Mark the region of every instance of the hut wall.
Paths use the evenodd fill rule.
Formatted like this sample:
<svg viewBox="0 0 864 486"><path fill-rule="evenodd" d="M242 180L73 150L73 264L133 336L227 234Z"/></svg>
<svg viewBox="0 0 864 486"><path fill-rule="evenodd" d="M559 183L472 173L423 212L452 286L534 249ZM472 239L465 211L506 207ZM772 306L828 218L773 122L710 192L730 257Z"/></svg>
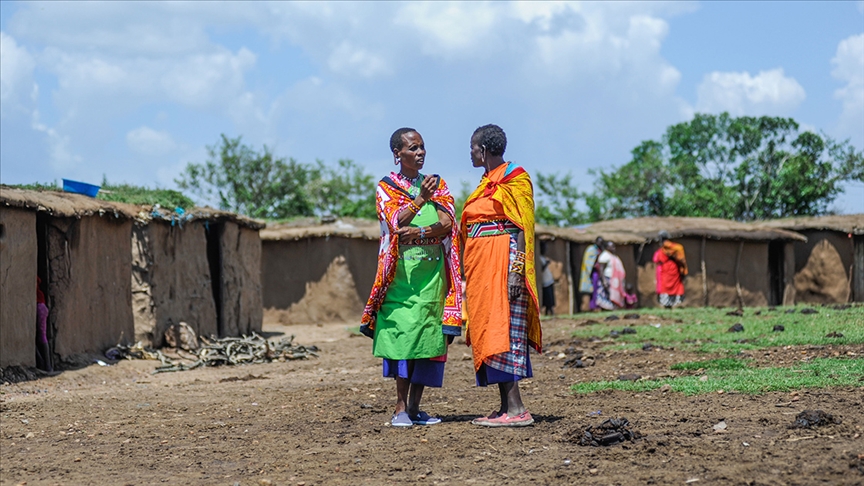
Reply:
<svg viewBox="0 0 864 486"><path fill-rule="evenodd" d="M36 306L37 250L36 217L35 212L2 207L0 211L0 305L0 364L0 368L12 365L27 366L35 366Z"/></svg>
<svg viewBox="0 0 864 486"><path fill-rule="evenodd" d="M570 314L574 313L573 304L573 281L569 261L569 241L557 238L545 241L546 249L546 256L550 261L549 268L555 281L555 306L553 310L555 315ZM537 285L540 289L538 296L542 299L542 268L539 259L540 241L535 249L537 253Z"/></svg>
<svg viewBox="0 0 864 486"><path fill-rule="evenodd" d="M133 266L132 287L135 322L135 338L151 346L160 347L164 345L164 333L172 325L183 321L192 327L199 336L218 335L218 325L209 264L204 223L197 221L187 223L182 226L154 221L146 225L136 225L133 230Z"/></svg>
<svg viewBox="0 0 864 486"><path fill-rule="evenodd" d="M377 267L378 241L334 236L326 237L311 237L298 240L266 240L262 242L261 268L264 307L270 310L287 311L279 315L279 320L285 324L325 320L342 321L358 320L373 285Z"/></svg>
<svg viewBox="0 0 864 486"><path fill-rule="evenodd" d="M51 219L47 227L48 291L52 304L49 322L55 336L54 353L63 358L82 353L100 352L120 342L129 343L134 337L134 324L131 301L131 222L93 216L80 219Z"/></svg>
<svg viewBox="0 0 864 486"><path fill-rule="evenodd" d="M802 231L809 241L795 243L795 258L796 264L794 282L796 293L796 302L817 303L825 303L846 302L850 296L850 272L854 263L854 241L847 234L836 231Z"/></svg>
<svg viewBox="0 0 864 486"><path fill-rule="evenodd" d="M216 304L221 328L219 333L223 336L232 336L247 335L253 332L261 332L263 313L261 290L261 239L258 231L241 226L233 222L226 222L221 225L219 244L219 257L221 261L220 297Z"/></svg>
<svg viewBox="0 0 864 486"><path fill-rule="evenodd" d="M688 276L685 280L685 307L716 306L739 306L739 298L736 283L736 265L739 249L741 253L738 280L741 290L741 302L746 306L767 306L770 293L770 281L768 267L768 242L743 242L724 240L705 240L705 271L703 284L702 265L702 248L703 240L699 238L682 238L674 240L683 245L688 266ZM657 242L645 246L640 259L639 274L639 285L640 303L645 307L659 307L656 294L656 272L652 257L658 246Z"/></svg>

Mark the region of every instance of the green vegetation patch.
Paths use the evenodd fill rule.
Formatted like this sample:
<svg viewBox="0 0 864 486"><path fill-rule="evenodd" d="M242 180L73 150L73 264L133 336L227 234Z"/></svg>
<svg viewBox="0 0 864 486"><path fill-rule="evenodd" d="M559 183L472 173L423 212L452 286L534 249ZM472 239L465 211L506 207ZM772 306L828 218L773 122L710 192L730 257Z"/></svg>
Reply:
<svg viewBox="0 0 864 486"><path fill-rule="evenodd" d="M195 205L194 201L179 191L167 189L155 189L127 184L111 184L104 182L96 199L139 205L151 205L155 206L157 204L166 209L172 210L178 207L185 209L193 208Z"/></svg>
<svg viewBox="0 0 864 486"><path fill-rule="evenodd" d="M720 391L756 394L774 391L787 391L804 388L818 388L847 386L864 387L864 359L832 359L816 359L809 363L797 365L790 368L706 368L705 374L700 376L690 376L657 380L627 381L605 381L578 383L571 387L576 393L589 393L608 389L638 392L645 392L657 389L667 384L671 386L671 390L689 395L705 394Z"/></svg>
<svg viewBox="0 0 864 486"><path fill-rule="evenodd" d="M603 322L577 328L573 333L574 337L585 340L595 338L608 339L612 330L620 331L626 326L636 330L636 334L619 334L606 349L637 349L647 342L661 346L696 352L732 353L775 346L802 345L859 344L864 343L864 306L854 306L841 310L830 307L813 307L814 313L800 313L806 306L792 307L779 307L774 310L766 308L746 308L743 316L726 315L732 309L692 308L670 310L662 309L646 309L639 311L640 319ZM729 332L730 327L739 322L745 329L741 332ZM579 318L603 318L604 314L583 315ZM782 326L784 330L775 332L775 326Z"/></svg>

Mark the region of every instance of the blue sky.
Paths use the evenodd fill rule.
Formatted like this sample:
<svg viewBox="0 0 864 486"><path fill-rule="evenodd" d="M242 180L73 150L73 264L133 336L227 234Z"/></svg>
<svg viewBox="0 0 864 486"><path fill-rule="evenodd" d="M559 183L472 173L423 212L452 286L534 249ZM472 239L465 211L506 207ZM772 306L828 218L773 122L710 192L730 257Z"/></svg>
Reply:
<svg viewBox="0 0 864 486"><path fill-rule="evenodd" d="M555 3L237 2L150 3L144 2L0 2L0 7L0 181L11 184L71 178L98 183L104 174L109 180L169 188L188 162L204 162L207 150L224 133L306 163L352 158L378 178L393 168L387 145L391 131L404 125L418 128L427 143L427 171L441 174L456 189L462 180L474 184L481 176L469 163L468 142L474 127L497 122L509 135L508 157L534 172L571 172L580 188L590 190L593 179L586 171L626 164L631 149L646 139L659 138L668 125L688 120L696 112L791 116L803 125L864 148L864 2L657 2ZM863 212L864 184L852 183L833 207L842 212Z"/></svg>

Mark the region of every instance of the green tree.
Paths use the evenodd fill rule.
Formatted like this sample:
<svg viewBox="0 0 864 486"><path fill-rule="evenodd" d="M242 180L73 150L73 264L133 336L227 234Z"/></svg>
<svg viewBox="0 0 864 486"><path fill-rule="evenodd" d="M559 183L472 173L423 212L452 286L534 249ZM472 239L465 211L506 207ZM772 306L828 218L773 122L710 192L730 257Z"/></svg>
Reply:
<svg viewBox="0 0 864 486"><path fill-rule="evenodd" d="M617 218L635 216L702 216L746 220L825 214L834 200L842 192L841 183L852 180L864 181L864 156L847 142L837 142L825 136L799 130L799 125L791 118L765 117L731 117L727 112L720 115L697 114L693 120L669 127L661 141L646 141L632 151L632 161L614 170L592 172L597 176L594 193L586 197L590 219Z"/></svg>
<svg viewBox="0 0 864 486"><path fill-rule="evenodd" d="M341 216L372 219L377 217L375 205L375 182L370 174L365 173L362 168L349 159L338 160L337 168L326 166L322 161L317 161L317 166L314 171L314 177L310 187L310 197L315 207L315 211L320 215Z"/></svg>
<svg viewBox="0 0 864 486"><path fill-rule="evenodd" d="M266 144L260 152L242 143L241 137L229 138L223 134L219 145L207 146L208 160L204 163L189 163L180 178L175 180L179 187L207 201L216 201L220 209L231 211L257 218L270 219L285 219L301 216L344 216L368 218L375 218L374 180L351 160L345 159L339 161L335 168L318 161L313 165L302 164L294 160L275 156Z"/></svg>
<svg viewBox="0 0 864 486"><path fill-rule="evenodd" d="M579 200L585 198L584 194L574 187L572 181L573 177L570 172L564 175L552 174L547 175L537 172L535 180L535 186L537 190L535 214L536 221L542 224L558 226L570 226L587 222L589 218L587 214L579 209Z"/></svg>
<svg viewBox="0 0 864 486"><path fill-rule="evenodd" d="M210 201L218 200L219 208L258 218L282 219L297 216L311 216L315 209L305 189L314 175L310 169L294 160L275 157L266 145L260 153L241 142L241 137L229 138L223 134L220 145L207 147L209 159L203 164L189 163L180 178L175 180L179 187Z"/></svg>

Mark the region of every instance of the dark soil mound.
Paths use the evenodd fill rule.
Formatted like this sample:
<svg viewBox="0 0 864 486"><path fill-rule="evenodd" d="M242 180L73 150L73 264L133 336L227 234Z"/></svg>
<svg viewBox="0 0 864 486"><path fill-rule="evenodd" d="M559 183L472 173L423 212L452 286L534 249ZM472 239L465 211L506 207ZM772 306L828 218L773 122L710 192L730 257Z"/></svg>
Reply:
<svg viewBox="0 0 864 486"><path fill-rule="evenodd" d="M609 446L628 441L634 441L642 436L640 433L631 429L629 421L622 417L617 419L608 419L596 426L589 426L582 430L580 435L579 430L571 434L570 442L575 442L578 435L578 443L583 446Z"/></svg>
<svg viewBox="0 0 864 486"><path fill-rule="evenodd" d="M789 428L808 428L833 424L840 424L841 420L828 413L821 410L804 410L796 416L796 420Z"/></svg>

